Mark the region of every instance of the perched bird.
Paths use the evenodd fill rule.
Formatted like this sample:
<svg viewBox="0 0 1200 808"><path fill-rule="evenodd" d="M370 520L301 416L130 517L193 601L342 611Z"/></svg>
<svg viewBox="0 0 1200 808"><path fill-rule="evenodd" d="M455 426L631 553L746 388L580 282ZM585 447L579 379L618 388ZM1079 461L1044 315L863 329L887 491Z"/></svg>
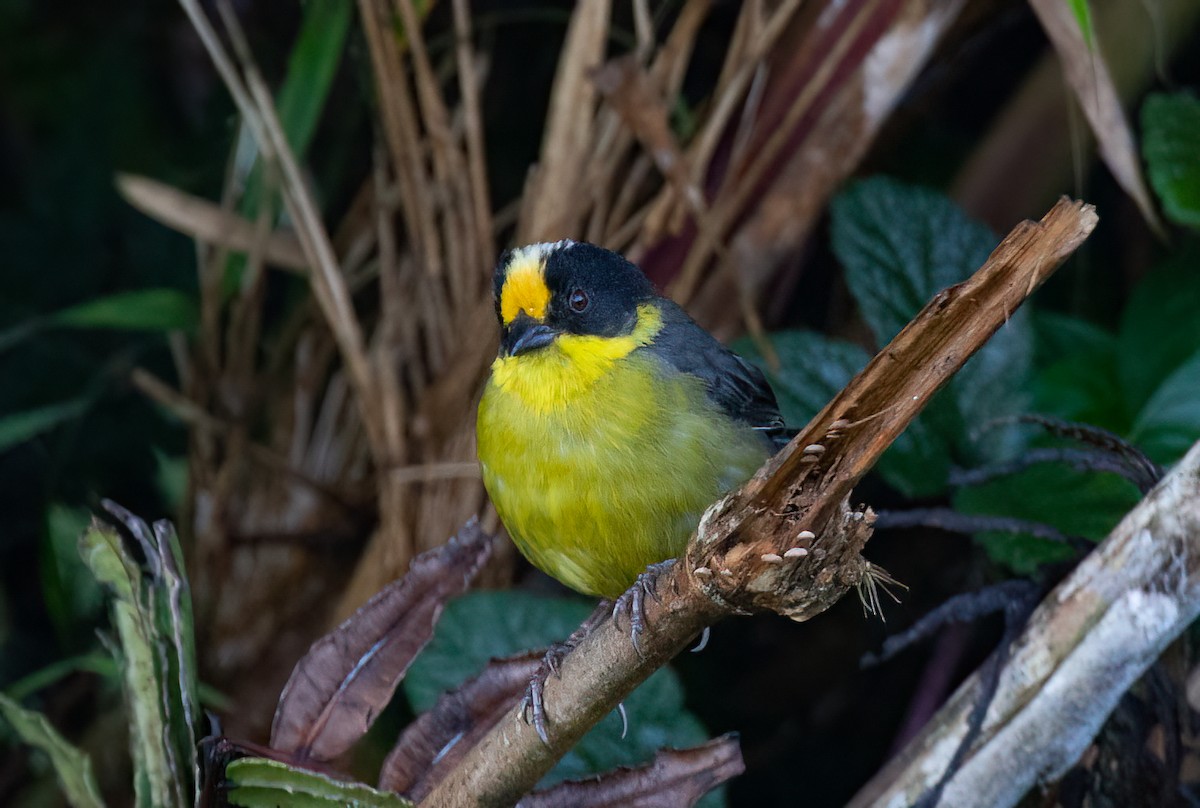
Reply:
<svg viewBox="0 0 1200 808"><path fill-rule="evenodd" d="M626 591L649 565L680 555L707 506L744 481L787 439L775 396L760 371L719 343L674 303L660 296L638 268L618 254L590 244L562 241L522 247L502 255L494 275L495 306L501 329L500 348L480 403L477 424L478 453L485 487L515 544L536 567L581 593L612 599Z"/></svg>

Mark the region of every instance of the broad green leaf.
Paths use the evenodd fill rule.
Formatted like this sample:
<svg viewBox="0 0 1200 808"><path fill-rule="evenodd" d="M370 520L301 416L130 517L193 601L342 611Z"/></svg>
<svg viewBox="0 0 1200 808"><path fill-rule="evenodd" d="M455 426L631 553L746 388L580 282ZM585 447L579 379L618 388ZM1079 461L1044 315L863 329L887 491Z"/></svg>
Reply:
<svg viewBox="0 0 1200 808"><path fill-rule="evenodd" d="M1049 525L1064 534L1099 540L1106 536L1123 516L1141 499L1136 486L1122 478L1111 474L1078 471L1064 464L1048 463L1032 467L1021 472L957 491L953 499L955 509L963 513L1005 516ZM1019 574L1030 574L1041 564L1068 558L1072 552L1068 546L1048 540L1013 534L987 533L978 537L993 561L1007 565Z"/></svg>
<svg viewBox="0 0 1200 808"><path fill-rule="evenodd" d="M91 403L92 399L89 395L40 407L0 417L0 454L83 414Z"/></svg>
<svg viewBox="0 0 1200 808"><path fill-rule="evenodd" d="M947 198L933 190L879 177L853 183L833 201L831 231L833 250L845 268L845 279L880 347L888 342L941 290L965 280L983 264L998 241L987 227L973 220ZM990 420L1027 409L1032 337L1027 313L1019 310L949 383L949 393L938 396L926 412L926 436L942 440L955 451L946 459L966 464L1006 456L1020 447L1016 430L994 430L980 443L971 438L972 429ZM911 491L931 494L935 488L926 484ZM935 458L941 452L924 446Z"/></svg>
<svg viewBox="0 0 1200 808"><path fill-rule="evenodd" d="M192 297L175 289L146 289L119 293L85 302L48 316L46 323L60 327L158 331L181 330L193 330L197 321L197 305Z"/></svg>
<svg viewBox="0 0 1200 808"><path fill-rule="evenodd" d="M833 251L845 269L845 279L880 347L890 341L938 291L964 280L987 259L998 240L986 226L973 220L945 196L931 189L909 185L888 178L877 177L853 183L835 198L831 206L831 235Z"/></svg>
<svg viewBox="0 0 1200 808"><path fill-rule="evenodd" d="M1181 250L1146 276L1134 290L1123 314L1119 334L1118 366L1120 381L1130 412L1137 413L1170 375L1200 347L1200 256L1200 243L1193 239Z"/></svg>
<svg viewBox="0 0 1200 808"><path fill-rule="evenodd" d="M156 638L158 642L160 664L166 662L160 673L165 683L162 698L167 724L174 745L173 756L177 768L188 767L192 776L184 782L192 786L199 781L199 761L195 751L197 741L196 728L200 721L197 666L191 593L185 572L183 552L173 526L164 519L153 524L158 576L151 582L156 594Z"/></svg>
<svg viewBox="0 0 1200 808"><path fill-rule="evenodd" d="M1158 389L1139 414L1131 434L1132 440L1152 459L1161 464L1167 465L1179 459L1200 437L1200 350L1182 364Z"/></svg>
<svg viewBox="0 0 1200 808"><path fill-rule="evenodd" d="M1094 353L1105 353L1115 356L1118 341L1112 333L1082 318L1051 311L1033 310L1031 319L1034 336L1034 355L1036 367L1043 368L1059 361L1066 356Z"/></svg>
<svg viewBox="0 0 1200 808"><path fill-rule="evenodd" d="M23 708L15 701L0 693L0 717L10 724L21 740L45 753L49 758L67 801L75 808L101 808L104 804L94 776L90 757L64 739L42 714Z"/></svg>
<svg viewBox="0 0 1200 808"><path fill-rule="evenodd" d="M1115 350L1086 350L1074 355L1068 354L1039 372L1033 380L1034 411L1071 421L1087 423L1121 434L1126 434L1131 424L1131 417L1126 407L1117 373Z"/></svg>
<svg viewBox="0 0 1200 808"><path fill-rule="evenodd" d="M119 601L113 604L113 621L119 637L126 703L131 714L130 729L132 738L135 773L135 793L139 805L161 806L180 805L172 793L172 785L176 780L169 747L165 744L167 725L163 712L160 695L165 684L156 669L151 627L132 603Z"/></svg>
<svg viewBox="0 0 1200 808"><path fill-rule="evenodd" d="M247 757L230 762L225 769L227 797L230 804L250 808L276 808L283 805L292 808L332 808L353 805L357 808L405 808L414 804L396 794L379 791L361 783L335 780L323 775L291 767L283 763L262 758Z"/></svg>
<svg viewBox="0 0 1200 808"><path fill-rule="evenodd" d="M179 647L191 637L164 629L164 613L176 610L170 603L171 586L166 583L167 567L160 546L143 522L110 504L108 510L119 514L139 542L148 567L148 576L134 559L118 532L96 521L81 537L81 554L96 578L112 592L112 620L118 636L124 695L130 715L131 746L133 751L135 798L138 806L186 806L192 803L191 788L196 766L195 740L190 727L180 728L187 718L178 705L185 703L194 704L194 685L180 689L181 677L194 676L177 660L189 650Z"/></svg>
<svg viewBox="0 0 1200 808"><path fill-rule="evenodd" d="M1028 309L1019 309L963 367L951 380L941 398L951 397L960 426L957 433L943 433L956 447L960 462L972 464L1012 457L1024 446L1020 431L1016 426L990 429L979 437L973 437L980 427L995 419L1029 410L1032 400L1029 389L1033 368L1033 336Z"/></svg>
<svg viewBox="0 0 1200 808"><path fill-rule="evenodd" d="M440 692L460 685L466 678L479 672L490 659L541 648L565 639L592 611L591 605L578 600L537 596L516 591L470 593L448 603L430 643L412 665L402 685L415 711L429 710ZM614 712L589 732L543 781L543 787L563 779L596 774L620 766L646 762L661 746L684 747L699 744L708 738L702 724L684 709L682 688L674 672L664 667L624 700L630 726L627 737L621 740L622 720Z"/></svg>
<svg viewBox="0 0 1200 808"><path fill-rule="evenodd" d="M910 498L929 496L939 493L944 489L951 465L951 449L946 436L946 431L936 426L940 400L944 400L944 395L938 395L922 414L917 417L900 436L885 452L877 466L880 475L895 489Z"/></svg>
<svg viewBox="0 0 1200 808"><path fill-rule="evenodd" d="M1094 39L1094 31L1090 7L1088 0L1067 0L1079 26L1083 38L1090 51L1093 47Z"/></svg>
<svg viewBox="0 0 1200 808"><path fill-rule="evenodd" d="M1066 545L1032 535L989 531L977 534L974 538L987 554L988 558L994 563L1009 568L1015 575L1024 576L1033 575L1043 565L1063 562L1071 558L1074 550Z"/></svg>
<svg viewBox="0 0 1200 808"><path fill-rule="evenodd" d="M1151 184L1161 199L1165 215L1176 223L1200 229L1200 146L1197 142L1197 134L1200 130L1200 100L1187 91L1171 94L1151 94L1142 107L1143 144L1142 150Z"/></svg>

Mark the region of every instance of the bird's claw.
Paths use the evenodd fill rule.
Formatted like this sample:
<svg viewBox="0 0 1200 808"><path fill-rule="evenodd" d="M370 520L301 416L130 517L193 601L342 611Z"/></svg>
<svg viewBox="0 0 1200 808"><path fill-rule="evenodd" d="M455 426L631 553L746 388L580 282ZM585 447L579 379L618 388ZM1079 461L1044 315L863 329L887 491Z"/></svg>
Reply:
<svg viewBox="0 0 1200 808"><path fill-rule="evenodd" d="M639 574L633 585L615 601L612 612L614 623L619 626L619 621L622 614L627 616L631 644L640 657L645 657L641 649L640 638L646 627L644 608L646 597L652 598L655 602L661 602L657 589L657 578L675 564L674 559L650 565L645 572Z"/></svg>
<svg viewBox="0 0 1200 808"><path fill-rule="evenodd" d="M527 724L532 725L543 743L549 745L544 704L545 683L551 675L560 676L561 662L575 645L568 640L567 642L555 643L548 648L541 662L530 679L527 688L519 706L519 713Z"/></svg>
<svg viewBox="0 0 1200 808"><path fill-rule="evenodd" d="M546 727L543 696L545 679L539 670L531 679L525 694L520 704L520 713L525 722L533 726L538 736L544 744L549 745L549 739Z"/></svg>
<svg viewBox="0 0 1200 808"><path fill-rule="evenodd" d="M541 662L530 679L525 693L519 705L519 714L527 724L532 725L543 743L549 745L543 696L546 682L550 676L560 677L561 665L566 656L609 615L609 601L602 600L590 617L563 642L553 643L547 650Z"/></svg>

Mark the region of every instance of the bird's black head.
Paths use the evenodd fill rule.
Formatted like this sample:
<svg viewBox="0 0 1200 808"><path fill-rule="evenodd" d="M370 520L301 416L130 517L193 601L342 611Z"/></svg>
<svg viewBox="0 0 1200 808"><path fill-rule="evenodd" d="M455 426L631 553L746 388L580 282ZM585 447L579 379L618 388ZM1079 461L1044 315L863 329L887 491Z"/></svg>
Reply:
<svg viewBox="0 0 1200 808"><path fill-rule="evenodd" d="M515 355L549 345L562 334L613 337L630 334L637 324L639 306L655 297L654 288L641 271L621 255L587 243L561 242L536 244L503 253L495 271L494 284L496 309L502 332L501 352L507 355Z"/></svg>

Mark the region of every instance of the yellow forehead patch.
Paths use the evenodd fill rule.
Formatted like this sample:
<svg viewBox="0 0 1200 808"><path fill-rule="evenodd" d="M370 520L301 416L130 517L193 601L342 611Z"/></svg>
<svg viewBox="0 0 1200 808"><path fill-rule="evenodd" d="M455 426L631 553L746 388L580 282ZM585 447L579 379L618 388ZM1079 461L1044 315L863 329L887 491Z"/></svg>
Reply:
<svg viewBox="0 0 1200 808"><path fill-rule="evenodd" d="M501 293L500 310L503 323L508 326L522 311L535 320L543 320L550 300L550 292L544 280L541 252L530 249L515 252L510 260Z"/></svg>

